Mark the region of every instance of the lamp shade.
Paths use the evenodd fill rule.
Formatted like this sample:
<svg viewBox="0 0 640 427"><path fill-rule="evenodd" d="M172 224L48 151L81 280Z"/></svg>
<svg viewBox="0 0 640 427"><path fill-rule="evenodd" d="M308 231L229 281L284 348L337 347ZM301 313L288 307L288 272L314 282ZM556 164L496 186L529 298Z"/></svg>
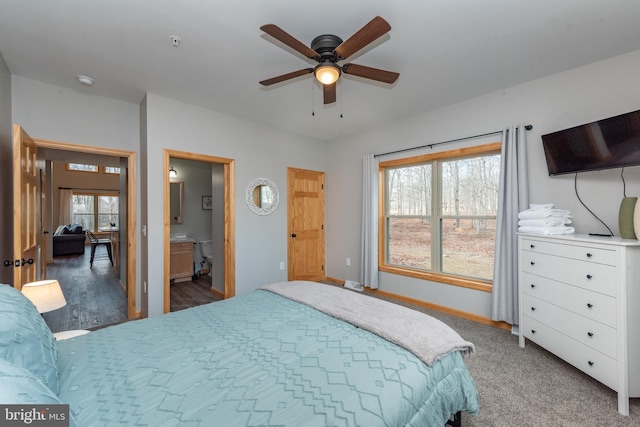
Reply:
<svg viewBox="0 0 640 427"><path fill-rule="evenodd" d="M21 291L36 307L40 313L46 313L60 308L66 305L66 301L58 280L43 280L24 284Z"/></svg>
<svg viewBox="0 0 640 427"><path fill-rule="evenodd" d="M336 82L340 76L341 72L340 68L336 65L332 63L327 64L319 64L314 70L314 74L318 81L324 85L331 84Z"/></svg>

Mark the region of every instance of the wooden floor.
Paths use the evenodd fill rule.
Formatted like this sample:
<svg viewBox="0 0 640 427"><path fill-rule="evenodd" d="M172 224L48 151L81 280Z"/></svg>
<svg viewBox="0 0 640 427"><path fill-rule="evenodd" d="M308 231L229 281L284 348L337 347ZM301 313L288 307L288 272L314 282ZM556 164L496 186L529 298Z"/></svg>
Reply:
<svg viewBox="0 0 640 427"><path fill-rule="evenodd" d="M47 278L59 281L67 302L66 306L54 311L42 315L52 332L79 329L95 329L127 320L127 299L125 291L119 281L117 269L111 266L108 258L99 258L97 253L94 261L93 268L89 268L90 251L88 247L84 255L56 257L53 262L47 265ZM187 282L171 285L171 312L219 300L219 296L210 292L211 280L207 275L200 275L197 281Z"/></svg>

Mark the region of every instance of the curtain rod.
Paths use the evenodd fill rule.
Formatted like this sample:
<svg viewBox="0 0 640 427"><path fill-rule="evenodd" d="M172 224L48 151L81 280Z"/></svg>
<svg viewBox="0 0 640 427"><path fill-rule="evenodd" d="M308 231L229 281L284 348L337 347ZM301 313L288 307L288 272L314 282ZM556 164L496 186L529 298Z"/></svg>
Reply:
<svg viewBox="0 0 640 427"><path fill-rule="evenodd" d="M500 134L504 131L502 130L498 131L490 132L487 133L465 137L444 141L415 147L397 150L378 154L375 154L374 157L383 156L393 154L425 148L433 148L434 146L444 144L456 142L488 136L493 135ZM531 125L525 125L525 129L528 131L534 127Z"/></svg>
<svg viewBox="0 0 640 427"><path fill-rule="evenodd" d="M62 187L58 187L58 189L63 190L69 190L88 191L97 191L116 192L121 192L118 190L110 189L90 188L78 188Z"/></svg>

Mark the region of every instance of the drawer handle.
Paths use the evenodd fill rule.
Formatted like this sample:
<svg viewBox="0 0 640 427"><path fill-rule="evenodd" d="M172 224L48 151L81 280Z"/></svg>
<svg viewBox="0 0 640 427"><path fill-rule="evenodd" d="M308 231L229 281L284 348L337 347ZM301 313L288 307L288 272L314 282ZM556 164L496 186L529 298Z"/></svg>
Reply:
<svg viewBox="0 0 640 427"><path fill-rule="evenodd" d="M534 334L536 333L536 330L531 330L531 333Z"/></svg>
<svg viewBox="0 0 640 427"><path fill-rule="evenodd" d="M588 361L589 366L594 366L594 362L590 361Z"/></svg>
<svg viewBox="0 0 640 427"><path fill-rule="evenodd" d="M535 284L531 284L530 286L531 288L535 288Z"/></svg>
<svg viewBox="0 0 640 427"><path fill-rule="evenodd" d="M592 255L591 253L587 253L586 255L589 259L590 257L591 259Z"/></svg>
<svg viewBox="0 0 640 427"><path fill-rule="evenodd" d="M587 306L589 309L593 308L593 304L589 303L587 303Z"/></svg>
<svg viewBox="0 0 640 427"><path fill-rule="evenodd" d="M588 279L592 279L593 276L589 274L587 274L586 277Z"/></svg>
<svg viewBox="0 0 640 427"><path fill-rule="evenodd" d="M586 334L590 337L593 337L594 335L594 333L593 332L589 332Z"/></svg>
<svg viewBox="0 0 640 427"><path fill-rule="evenodd" d="M533 249L535 248L535 245L531 244L530 243L530 248Z"/></svg>
<svg viewBox="0 0 640 427"><path fill-rule="evenodd" d="M534 266L535 264L536 263L532 261L531 260L530 265Z"/></svg>
<svg viewBox="0 0 640 427"><path fill-rule="evenodd" d="M531 311L535 311L537 309L535 307L531 307Z"/></svg>

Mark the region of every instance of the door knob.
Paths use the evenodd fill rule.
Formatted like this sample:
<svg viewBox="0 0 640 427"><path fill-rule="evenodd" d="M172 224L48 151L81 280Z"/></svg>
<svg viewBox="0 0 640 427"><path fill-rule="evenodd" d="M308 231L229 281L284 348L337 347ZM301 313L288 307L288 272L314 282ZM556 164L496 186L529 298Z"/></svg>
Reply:
<svg viewBox="0 0 640 427"><path fill-rule="evenodd" d="M295 238L297 236L294 232L291 236L293 238Z"/></svg>

